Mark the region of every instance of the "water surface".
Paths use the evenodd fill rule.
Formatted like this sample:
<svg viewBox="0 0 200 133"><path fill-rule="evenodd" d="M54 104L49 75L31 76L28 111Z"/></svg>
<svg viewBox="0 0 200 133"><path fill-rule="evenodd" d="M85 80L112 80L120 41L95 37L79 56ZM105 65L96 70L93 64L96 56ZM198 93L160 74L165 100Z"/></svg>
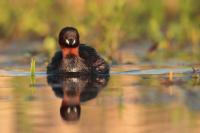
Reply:
<svg viewBox="0 0 200 133"><path fill-rule="evenodd" d="M192 68L163 67L157 68L158 67L124 66L114 66L110 77L106 79L101 77L85 77L81 79L65 77L57 78L48 84L46 72L38 72L36 75L35 80L30 78L30 73L22 71L15 71L1 70L0 85L0 130L6 133L25 133L30 132L35 133L42 132L58 132L62 133L66 132L75 133L86 133L90 132L99 133L108 133L112 132L119 133L147 133L166 133L175 133L179 132L184 133L195 133L199 131L200 117L200 83L198 78L192 77ZM79 118L75 120L73 115L70 120L65 120L60 114L60 107L64 104L71 105L75 105L79 104L81 109ZM78 112L72 108L72 111Z"/></svg>

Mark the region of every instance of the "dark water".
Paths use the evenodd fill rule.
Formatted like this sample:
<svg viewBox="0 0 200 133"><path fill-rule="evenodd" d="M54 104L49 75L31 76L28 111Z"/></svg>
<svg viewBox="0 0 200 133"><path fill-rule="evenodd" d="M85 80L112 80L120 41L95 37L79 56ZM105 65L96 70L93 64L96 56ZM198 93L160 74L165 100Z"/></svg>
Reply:
<svg viewBox="0 0 200 133"><path fill-rule="evenodd" d="M198 78L194 78L191 73L191 68L156 68L129 66L129 68L120 66L115 66L112 73L109 78L101 77L85 77L81 78L59 77L48 77L48 85L46 73L41 72L37 73L35 79L31 79L28 72L8 71L1 70L0 85L0 131L6 133L29 133L48 132L53 133L57 132L62 133L66 132L73 133L86 133L90 132L97 133L160 133L180 133L196 133L200 131L200 82ZM61 106L66 107L62 117L60 111Z"/></svg>

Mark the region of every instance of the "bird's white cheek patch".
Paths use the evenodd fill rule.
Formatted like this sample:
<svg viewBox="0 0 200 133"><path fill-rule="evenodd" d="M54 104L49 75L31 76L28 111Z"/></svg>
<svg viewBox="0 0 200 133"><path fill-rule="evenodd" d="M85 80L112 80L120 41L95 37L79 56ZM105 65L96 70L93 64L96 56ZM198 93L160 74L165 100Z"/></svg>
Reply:
<svg viewBox="0 0 200 133"><path fill-rule="evenodd" d="M76 78L71 78L71 82L72 81L76 83L78 82L78 79Z"/></svg>
<svg viewBox="0 0 200 133"><path fill-rule="evenodd" d="M69 71L72 72L77 72L77 69L75 68L73 68Z"/></svg>
<svg viewBox="0 0 200 133"><path fill-rule="evenodd" d="M73 46L76 42L76 39L75 41L74 39L72 44Z"/></svg>
<svg viewBox="0 0 200 133"><path fill-rule="evenodd" d="M69 107L67 110L68 115L71 111L71 109Z"/></svg>
<svg viewBox="0 0 200 133"><path fill-rule="evenodd" d="M67 44L69 44L69 40L65 39L67 40L65 40Z"/></svg>

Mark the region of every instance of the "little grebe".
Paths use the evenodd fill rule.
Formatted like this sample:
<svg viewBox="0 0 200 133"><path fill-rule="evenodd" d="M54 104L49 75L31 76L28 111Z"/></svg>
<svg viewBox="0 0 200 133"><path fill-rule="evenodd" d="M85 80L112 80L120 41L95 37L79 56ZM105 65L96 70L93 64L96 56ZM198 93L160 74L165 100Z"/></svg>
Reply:
<svg viewBox="0 0 200 133"><path fill-rule="evenodd" d="M89 74L87 73L94 74L108 74L110 69L108 64L106 63L104 59L99 56L95 49L91 47L84 44L80 44L79 37L79 35L78 30L72 27L65 27L60 31L59 36L59 43L61 50L61 51L56 52L51 62L48 66L47 69L47 73L49 74L53 74L72 73L84 73Z"/></svg>
<svg viewBox="0 0 200 133"><path fill-rule="evenodd" d="M62 98L62 100L60 108L60 115L63 120L68 121L76 121L80 119L81 111L81 103L84 102L88 101L97 97L98 93L107 85L109 80L109 76L101 75L81 75L77 77L74 77L70 75L49 75L48 74L47 79L48 84L52 87L52 89L56 96Z"/></svg>

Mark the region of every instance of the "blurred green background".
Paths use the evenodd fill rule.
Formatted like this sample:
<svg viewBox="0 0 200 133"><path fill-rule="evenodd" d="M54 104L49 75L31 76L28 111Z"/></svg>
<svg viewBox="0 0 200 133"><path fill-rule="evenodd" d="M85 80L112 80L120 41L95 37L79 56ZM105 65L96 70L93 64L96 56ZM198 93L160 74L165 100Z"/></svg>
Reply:
<svg viewBox="0 0 200 133"><path fill-rule="evenodd" d="M67 26L74 26L79 30L81 38L81 42L87 43L93 46L102 54L106 56L111 60L115 59L120 60L118 56L119 52L115 52L128 45L147 45L148 49L146 49L144 59L152 60L167 58L176 58L191 61L198 61L200 57L200 45L199 47L200 39L200 1L194 0L34 0L30 1L24 0L0 0L0 39L5 42L18 41L25 41L42 40L44 48L50 56L51 52L57 49L57 36L62 27Z"/></svg>

